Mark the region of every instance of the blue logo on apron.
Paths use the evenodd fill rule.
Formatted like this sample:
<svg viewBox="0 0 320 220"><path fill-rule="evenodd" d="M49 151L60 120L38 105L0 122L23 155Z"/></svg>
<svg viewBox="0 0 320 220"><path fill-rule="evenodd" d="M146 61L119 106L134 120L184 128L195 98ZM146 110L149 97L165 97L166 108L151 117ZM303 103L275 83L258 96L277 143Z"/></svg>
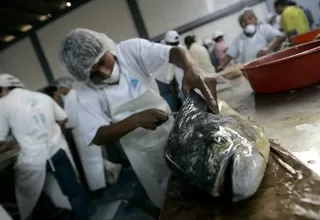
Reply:
<svg viewBox="0 0 320 220"><path fill-rule="evenodd" d="M132 77L130 83L132 88L135 88L138 83L138 80L133 78Z"/></svg>

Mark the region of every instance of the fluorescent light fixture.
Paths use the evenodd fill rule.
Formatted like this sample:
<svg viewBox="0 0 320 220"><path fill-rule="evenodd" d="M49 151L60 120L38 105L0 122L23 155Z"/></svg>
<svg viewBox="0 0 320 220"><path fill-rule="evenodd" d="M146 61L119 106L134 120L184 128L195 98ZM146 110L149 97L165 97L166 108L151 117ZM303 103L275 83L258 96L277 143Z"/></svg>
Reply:
<svg viewBox="0 0 320 220"><path fill-rule="evenodd" d="M71 3L69 2L67 2L66 5L67 7L71 7Z"/></svg>
<svg viewBox="0 0 320 220"><path fill-rule="evenodd" d="M32 25L24 25L21 29L22 32L26 32L30 30L31 28L32 30Z"/></svg>
<svg viewBox="0 0 320 220"><path fill-rule="evenodd" d="M11 35L7 36L4 38L5 43L6 42L9 42L13 40L14 38L15 40L15 36Z"/></svg>
<svg viewBox="0 0 320 220"><path fill-rule="evenodd" d="M48 16L46 15L42 15L41 17L40 15L38 19L41 21L44 21L48 19Z"/></svg>

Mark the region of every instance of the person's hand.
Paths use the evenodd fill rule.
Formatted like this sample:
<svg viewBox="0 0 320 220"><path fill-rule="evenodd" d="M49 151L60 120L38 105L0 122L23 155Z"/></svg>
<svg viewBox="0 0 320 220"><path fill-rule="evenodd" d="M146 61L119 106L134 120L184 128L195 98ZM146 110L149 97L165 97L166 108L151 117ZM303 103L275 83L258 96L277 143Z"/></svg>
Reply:
<svg viewBox="0 0 320 220"><path fill-rule="evenodd" d="M154 130L163 123L169 119L168 114L168 113L158 109L148 109L143 111L142 111L135 114L131 116L131 118L133 122L137 127L141 127L150 130Z"/></svg>
<svg viewBox="0 0 320 220"><path fill-rule="evenodd" d="M262 57L268 54L269 52L267 48L260 50L257 54L257 58Z"/></svg>
<svg viewBox="0 0 320 220"><path fill-rule="evenodd" d="M186 97L189 94L190 90L196 88L200 90L206 100L211 111L215 113L218 113L217 95L216 90L216 86L217 82L215 78L208 78L204 77L203 72L200 68L195 65L194 65L184 71L183 86L183 91Z"/></svg>

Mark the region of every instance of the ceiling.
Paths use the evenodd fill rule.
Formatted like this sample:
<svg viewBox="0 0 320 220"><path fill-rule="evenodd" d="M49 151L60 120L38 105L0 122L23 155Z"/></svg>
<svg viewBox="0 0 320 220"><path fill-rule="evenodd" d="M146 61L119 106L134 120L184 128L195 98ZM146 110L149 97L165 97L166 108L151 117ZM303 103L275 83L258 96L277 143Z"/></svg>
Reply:
<svg viewBox="0 0 320 220"><path fill-rule="evenodd" d="M0 0L0 48L4 47L5 45L13 42L25 35L30 31L37 29L47 23L68 11L75 7L88 1L89 0Z"/></svg>

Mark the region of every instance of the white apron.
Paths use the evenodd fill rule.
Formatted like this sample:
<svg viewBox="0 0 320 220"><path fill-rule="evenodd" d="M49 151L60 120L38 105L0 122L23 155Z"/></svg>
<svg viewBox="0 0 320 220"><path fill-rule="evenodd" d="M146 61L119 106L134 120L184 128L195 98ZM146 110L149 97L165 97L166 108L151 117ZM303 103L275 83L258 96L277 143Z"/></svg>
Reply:
<svg viewBox="0 0 320 220"><path fill-rule="evenodd" d="M94 145L90 145L88 146L85 144L86 142L84 134L85 133L81 131L78 125L77 127L73 129L73 134L75 141L76 145L84 172L87 183L90 190L93 191L106 187L106 183L105 176L103 159L101 147Z"/></svg>
<svg viewBox="0 0 320 220"><path fill-rule="evenodd" d="M239 52L240 50L240 63L242 63L244 64L253 60L257 58L257 53L268 45L268 43L266 39L261 35L259 30L257 30L256 34L251 38L249 38L241 39L240 43L240 47Z"/></svg>
<svg viewBox="0 0 320 220"><path fill-rule="evenodd" d="M161 208L163 204L167 186L168 179L171 173L164 159L164 150L173 121L173 117L170 117L169 120L160 126L154 131L141 128L138 128L124 136L120 140L121 144L135 172L147 193L149 198L157 207ZM136 74L134 74L147 88L143 94L136 98L126 103L115 108L110 107L110 112L113 123L120 121L135 113L152 108L156 108L167 112L171 112L170 108L166 101L159 95L156 83L153 77L149 77L149 81L140 77Z"/></svg>
<svg viewBox="0 0 320 220"><path fill-rule="evenodd" d="M17 199L17 203L19 208L21 219L24 220L30 215L34 208L43 190L47 194L55 206L66 209L71 209L71 207L67 197L63 195L63 194L57 181L54 176L50 173L46 173L46 162L47 158L42 158L42 160L38 160L34 157L34 161L40 161L31 165L27 165L23 162L23 158L19 156L17 162L15 165L15 194ZM74 168L76 173L76 169L72 157L67 144L65 140L61 137L60 143L62 143L60 146L66 153ZM42 147L43 151L41 155L47 155L46 148ZM31 148L27 150L32 150L32 146Z"/></svg>
<svg viewBox="0 0 320 220"><path fill-rule="evenodd" d="M85 134L82 129L81 122L79 119L77 111L77 98L75 90L70 90L69 94L64 99L65 103L68 102L68 105L65 105L65 110L67 113L70 120L70 127L74 129L72 131L74 139L84 172L85 177L88 184L89 189L92 191L97 190L101 188L106 188L106 183L103 160L102 151L101 147L92 144L88 146L86 143ZM70 108L67 107L70 106Z"/></svg>

